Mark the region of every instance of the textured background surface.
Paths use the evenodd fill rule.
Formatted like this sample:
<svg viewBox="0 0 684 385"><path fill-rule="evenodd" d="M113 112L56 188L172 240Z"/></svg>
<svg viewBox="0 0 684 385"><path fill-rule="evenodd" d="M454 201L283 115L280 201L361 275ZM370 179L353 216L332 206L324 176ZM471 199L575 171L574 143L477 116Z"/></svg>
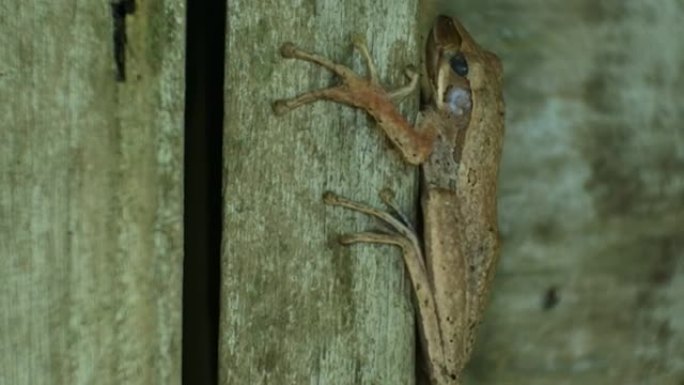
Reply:
<svg viewBox="0 0 684 385"><path fill-rule="evenodd" d="M17 385L65 384L180 384L182 215L182 193L184 14L181 1L140 1L134 15L127 16L128 36L127 82L115 82L111 12L109 2L45 1L2 1L0 9L0 225L0 384Z"/></svg>
<svg viewBox="0 0 684 385"><path fill-rule="evenodd" d="M461 17L474 35L503 58L506 78L507 127L500 185L500 223L505 244L494 296L469 373L471 384L654 384L679 385L684 383L684 309L680 296L684 289L684 53L678 40L684 33L682 1L563 1L529 2L499 0L487 2L461 2L450 10Z"/></svg>

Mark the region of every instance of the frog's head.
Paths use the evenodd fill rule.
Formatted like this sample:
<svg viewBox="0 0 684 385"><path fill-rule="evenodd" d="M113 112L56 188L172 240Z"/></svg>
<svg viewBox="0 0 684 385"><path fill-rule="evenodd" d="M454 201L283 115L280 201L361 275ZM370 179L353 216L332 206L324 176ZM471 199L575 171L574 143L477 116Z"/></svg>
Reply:
<svg viewBox="0 0 684 385"><path fill-rule="evenodd" d="M473 93L485 87L491 77L501 78L501 65L499 59L493 54L482 49L472 38L459 21L453 18L445 16L438 16L430 32L426 46L425 69L427 80L425 95L427 102L432 103L438 111L447 112L455 117L467 119L473 106Z"/></svg>

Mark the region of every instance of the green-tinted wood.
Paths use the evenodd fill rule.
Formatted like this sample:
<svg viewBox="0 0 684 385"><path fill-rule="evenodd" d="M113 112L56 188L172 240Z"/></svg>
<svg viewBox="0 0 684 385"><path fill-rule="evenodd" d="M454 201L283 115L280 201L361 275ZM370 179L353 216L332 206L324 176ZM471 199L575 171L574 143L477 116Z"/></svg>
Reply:
<svg viewBox="0 0 684 385"><path fill-rule="evenodd" d="M184 10L182 1L137 1L136 11L127 17L127 82L115 82L111 8L109 2L37 1L0 2L0 220L0 383L13 385L68 384L180 384L182 224Z"/></svg>
<svg viewBox="0 0 684 385"><path fill-rule="evenodd" d="M365 114L337 105L321 102L276 118L269 107L274 100L334 83L331 74L308 63L281 59L278 47L287 40L363 71L359 55L352 52L350 38L355 32L366 36L384 84L396 86L404 84L403 67L417 62L415 2L367 1L325 1L296 3L281 1L258 2L241 0L229 2L227 39L225 145L225 207L220 346L220 384L412 384L414 368L414 329L409 287L397 249L372 245L343 248L334 241L338 234L377 227L377 223L342 209L325 207L320 197L326 189L380 206L377 194L382 187L395 188L401 206L409 212L415 191L415 169L406 166ZM417 94L404 105L406 113L415 114Z"/></svg>

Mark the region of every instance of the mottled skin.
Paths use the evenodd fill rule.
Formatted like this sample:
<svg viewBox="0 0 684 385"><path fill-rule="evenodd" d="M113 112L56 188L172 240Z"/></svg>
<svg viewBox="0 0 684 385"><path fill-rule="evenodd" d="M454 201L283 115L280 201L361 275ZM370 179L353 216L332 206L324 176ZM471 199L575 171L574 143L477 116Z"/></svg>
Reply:
<svg viewBox="0 0 684 385"><path fill-rule="evenodd" d="M417 86L417 77L410 71L411 84L393 92L385 91L378 83L373 65L364 44L358 40L354 43L366 59L369 69L369 78L361 78L346 67L331 62L317 55L304 52L287 42L281 50L284 56L310 61L326 67L341 78L341 83L335 87L309 92L292 99L277 101L274 105L275 113L283 113L316 100L325 99L350 105L367 111L396 146L408 163L420 165L422 173L421 196L424 230L423 236L419 237L409 224L389 214L329 193L323 197L326 203L345 207L374 216L388 223L396 232L391 234L367 232L348 235L340 240L345 244L369 242L398 245L403 251L403 258L411 279L414 290L425 369L433 385L455 385L461 383L461 373L471 354L477 326L482 316L497 263L500 246L497 223L496 202L496 189L503 134L502 68L498 57L480 47L457 20L440 15L436 20L426 44L423 90L424 106L416 126L411 125L398 111L392 101L410 93ZM383 201L393 208L389 194L383 192Z"/></svg>

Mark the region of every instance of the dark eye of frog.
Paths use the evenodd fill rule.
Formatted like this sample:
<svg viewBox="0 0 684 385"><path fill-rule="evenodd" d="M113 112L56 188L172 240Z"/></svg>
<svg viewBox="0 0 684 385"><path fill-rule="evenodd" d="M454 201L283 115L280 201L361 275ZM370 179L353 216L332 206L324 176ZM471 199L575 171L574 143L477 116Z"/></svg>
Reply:
<svg viewBox="0 0 684 385"><path fill-rule="evenodd" d="M451 67L454 72L460 76L465 77L468 73L468 64L466 59L462 53L457 53L450 58L449 62Z"/></svg>

